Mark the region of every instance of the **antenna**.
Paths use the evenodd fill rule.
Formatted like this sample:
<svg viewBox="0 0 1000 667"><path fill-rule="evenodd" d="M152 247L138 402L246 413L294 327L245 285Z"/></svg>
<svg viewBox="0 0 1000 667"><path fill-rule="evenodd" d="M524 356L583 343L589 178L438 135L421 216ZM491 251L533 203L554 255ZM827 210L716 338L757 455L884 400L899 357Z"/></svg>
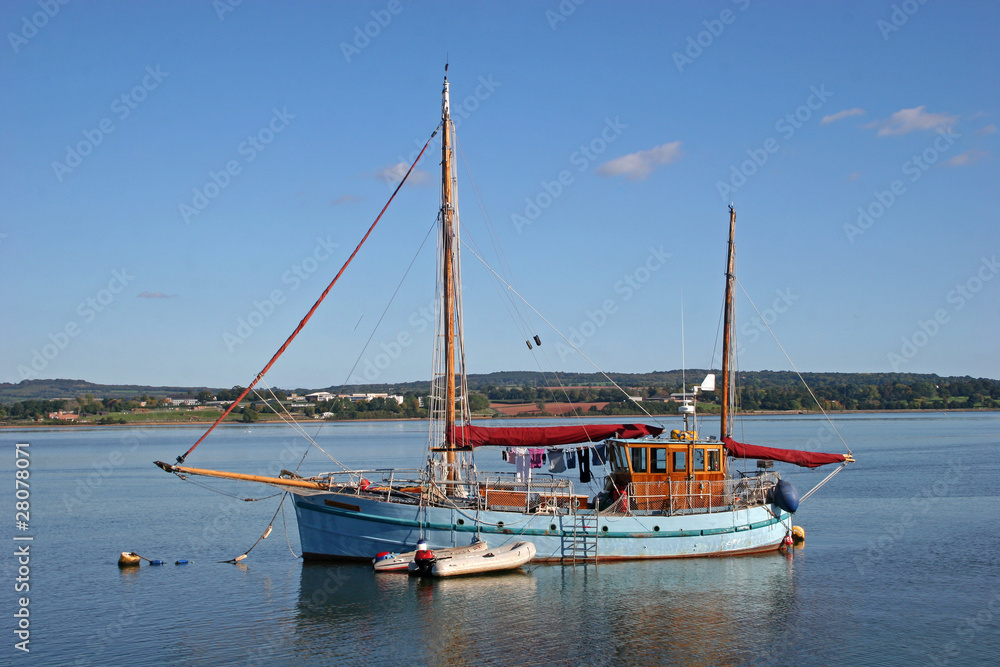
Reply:
<svg viewBox="0 0 1000 667"><path fill-rule="evenodd" d="M682 394L686 395L686 363L685 359L684 316L683 288L681 288L681 332L682 354Z"/></svg>

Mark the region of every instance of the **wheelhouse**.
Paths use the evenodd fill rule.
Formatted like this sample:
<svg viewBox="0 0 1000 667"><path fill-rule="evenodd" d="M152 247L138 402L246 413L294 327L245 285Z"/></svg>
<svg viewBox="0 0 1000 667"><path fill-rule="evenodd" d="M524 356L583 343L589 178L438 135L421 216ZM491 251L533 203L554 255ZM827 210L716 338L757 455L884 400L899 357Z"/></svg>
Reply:
<svg viewBox="0 0 1000 667"><path fill-rule="evenodd" d="M610 472L605 507L625 499L630 510L662 512L674 511L688 505L692 495L700 497L709 505L730 504L724 499L727 476L726 466L727 459L721 442L713 438L699 440L695 431L680 431L674 430L669 439L608 440Z"/></svg>

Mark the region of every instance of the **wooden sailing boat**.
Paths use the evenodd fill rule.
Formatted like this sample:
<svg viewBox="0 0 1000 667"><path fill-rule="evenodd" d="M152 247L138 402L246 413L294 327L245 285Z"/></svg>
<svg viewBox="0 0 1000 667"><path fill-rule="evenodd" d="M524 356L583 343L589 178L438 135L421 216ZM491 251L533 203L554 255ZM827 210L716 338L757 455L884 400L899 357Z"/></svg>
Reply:
<svg viewBox="0 0 1000 667"><path fill-rule="evenodd" d="M735 210L731 207L726 271L725 322L721 391L723 406L720 437L700 438L689 420L696 419L693 399L680 406L685 426L665 436L662 428L640 424L586 424L552 427L483 427L472 424L466 396L461 306L458 211L454 203L453 133L447 76L442 93L442 169L438 341L430 404L429 457L423 469L340 470L306 478L284 471L277 478L246 475L180 466L214 426L174 464L156 463L165 470L180 475L203 475L260 482L286 489L293 496L303 556L308 559L351 559L368 561L381 552L408 552L423 538L433 549L460 547L482 537L494 549L530 540L535 546L534 560L566 562L743 554L777 549L790 535L798 494L767 467L736 477L729 474L729 457L785 461L808 467L841 462L831 476L852 460L850 456L776 449L738 443L730 437L732 387L731 363ZM581 466L592 457L609 465L602 490L593 500L567 476L482 472L475 467L475 449L501 446L520 458L531 448L568 449L581 456ZM244 397L312 316L322 297L244 393ZM714 376L709 376L694 392L714 389Z"/></svg>

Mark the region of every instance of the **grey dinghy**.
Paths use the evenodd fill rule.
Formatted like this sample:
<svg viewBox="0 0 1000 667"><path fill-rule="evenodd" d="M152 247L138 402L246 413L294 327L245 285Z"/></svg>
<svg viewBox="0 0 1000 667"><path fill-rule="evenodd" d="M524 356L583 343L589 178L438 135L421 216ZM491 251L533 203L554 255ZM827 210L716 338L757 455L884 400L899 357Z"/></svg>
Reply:
<svg viewBox="0 0 1000 667"><path fill-rule="evenodd" d="M445 577L486 573L517 569L534 558L536 554L536 547L532 542L520 541L494 549L442 557L433 552L423 551L419 553L408 567L410 573L424 576Z"/></svg>

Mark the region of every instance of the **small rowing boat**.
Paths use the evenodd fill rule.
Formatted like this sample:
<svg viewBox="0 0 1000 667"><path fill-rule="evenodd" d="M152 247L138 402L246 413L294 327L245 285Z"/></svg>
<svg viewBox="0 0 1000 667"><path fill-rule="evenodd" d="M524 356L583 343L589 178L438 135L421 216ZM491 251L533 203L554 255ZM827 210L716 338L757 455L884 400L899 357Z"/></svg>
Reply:
<svg viewBox="0 0 1000 667"><path fill-rule="evenodd" d="M521 541L495 549L448 556L444 556L427 550L417 552L412 562L408 566L408 571L412 574L423 576L446 577L494 572L517 569L531 560L536 555L536 547L532 542Z"/></svg>
<svg viewBox="0 0 1000 667"><path fill-rule="evenodd" d="M407 572L410 564L414 562L414 558L418 552L427 550L427 541L421 540L417 546L418 550L399 554L388 552L378 553L373 561L374 572ZM489 548L486 542L477 539L469 545L465 546L437 549L433 551L439 559L451 558L484 551Z"/></svg>

